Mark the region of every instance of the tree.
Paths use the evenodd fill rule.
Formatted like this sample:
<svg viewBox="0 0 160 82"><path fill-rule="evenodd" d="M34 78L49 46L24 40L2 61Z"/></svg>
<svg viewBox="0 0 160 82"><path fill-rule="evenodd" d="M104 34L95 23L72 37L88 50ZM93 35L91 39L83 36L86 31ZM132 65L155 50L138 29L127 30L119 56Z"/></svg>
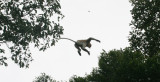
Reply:
<svg viewBox="0 0 160 82"><path fill-rule="evenodd" d="M99 68L93 68L92 72L88 75L86 77L86 81L89 82L104 82L103 79L104 78L100 73L100 72Z"/></svg>
<svg viewBox="0 0 160 82"><path fill-rule="evenodd" d="M75 75L71 77L69 81L70 82L87 82L85 78L83 77L77 76Z"/></svg>
<svg viewBox="0 0 160 82"><path fill-rule="evenodd" d="M33 82L56 82L56 80L53 80L51 76L44 74L46 73L41 73L41 75L37 77L36 78Z"/></svg>
<svg viewBox="0 0 160 82"><path fill-rule="evenodd" d="M104 51L102 52L100 57L99 60L99 67L100 73L103 78L102 79L103 82L139 82L137 81L141 82L145 82L147 81L143 81L143 77L144 79L145 75L144 71L145 67L144 65L145 59L143 55L141 53L137 52L131 52L133 51L129 48L125 48L127 49L116 50L112 50L107 53ZM138 80L142 80L142 81L140 81Z"/></svg>
<svg viewBox="0 0 160 82"><path fill-rule="evenodd" d="M152 57L145 58L145 57L141 52L135 51L131 51L133 50L129 48L125 48L125 49L116 50L112 50L107 53L104 49L99 58L99 67L95 69L95 67L92 72L84 77L81 77L77 76L73 78L77 80L71 81L73 82L159 82L160 80L160 61L160 55L156 55Z"/></svg>
<svg viewBox="0 0 160 82"><path fill-rule="evenodd" d="M160 52L160 5L160 0L130 0L131 4L132 2L133 10L132 8L131 12L133 19L131 22L132 27L133 25L133 29L130 33L130 37L129 39L131 46L132 49L133 47L133 50L137 50L140 51L146 55L152 57L154 55L155 55Z"/></svg>
<svg viewBox="0 0 160 82"><path fill-rule="evenodd" d="M101 80L104 80L101 82L158 82L160 81L159 77L160 79L160 55L155 55L151 57L145 58L145 56L140 52L136 51L132 51L132 49L128 48L126 48L122 50L113 50L108 53L107 54L104 50L102 53L99 60L99 73L101 76Z"/></svg>
<svg viewBox="0 0 160 82"><path fill-rule="evenodd" d="M7 66L8 65L5 60L6 60L9 58L10 58L17 64L21 67L29 67L29 62L33 60L29 49L29 45L32 43L41 51L43 51L50 47L51 46L53 46L57 40L63 33L63 28L59 23L60 19L64 17L60 10L61 8L59 1L60 0L1 0L0 3L0 44L1 48L0 49L0 53L5 53L5 49L2 48L2 46L6 45L9 49L12 55L11 57L7 57L3 55L0 56L0 64L3 65ZM51 18L52 16L52 20Z"/></svg>

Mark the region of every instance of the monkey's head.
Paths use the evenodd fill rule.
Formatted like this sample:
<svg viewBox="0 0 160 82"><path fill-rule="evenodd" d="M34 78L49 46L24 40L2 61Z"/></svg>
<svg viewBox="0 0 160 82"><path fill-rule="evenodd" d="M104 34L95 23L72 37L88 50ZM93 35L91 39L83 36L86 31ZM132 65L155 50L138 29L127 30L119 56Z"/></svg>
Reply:
<svg viewBox="0 0 160 82"><path fill-rule="evenodd" d="M92 46L89 42L87 46L88 48L92 48L90 47Z"/></svg>

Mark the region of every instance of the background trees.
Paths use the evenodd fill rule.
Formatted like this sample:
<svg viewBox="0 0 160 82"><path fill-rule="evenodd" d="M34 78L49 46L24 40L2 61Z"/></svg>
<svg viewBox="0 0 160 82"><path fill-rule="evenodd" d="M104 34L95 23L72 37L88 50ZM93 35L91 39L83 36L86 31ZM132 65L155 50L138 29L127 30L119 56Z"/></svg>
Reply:
<svg viewBox="0 0 160 82"><path fill-rule="evenodd" d="M32 57L29 48L29 44L32 43L40 50L44 51L45 50L49 47L55 44L57 37L58 39L62 33L63 35L63 28L59 23L60 19L64 17L63 16L60 10L61 7L59 3L59 0L13 0L7 1L9 0L1 0L0 3L0 44L1 48L0 49L0 53L5 53L5 50L1 47L5 45L9 48L9 49L12 55L11 57L0 56L0 64L3 65L7 66L6 60L9 58L10 58L17 64L21 67L27 67L29 66L29 62L32 61ZM52 20L51 18L52 16Z"/></svg>
<svg viewBox="0 0 160 82"><path fill-rule="evenodd" d="M87 81L85 77L80 77L75 75L71 77L69 81L70 82L86 82Z"/></svg>
<svg viewBox="0 0 160 82"><path fill-rule="evenodd" d="M36 79L32 82L56 82L56 80L53 80L51 76L44 74L46 73L41 73L41 75L35 78Z"/></svg>
<svg viewBox="0 0 160 82"><path fill-rule="evenodd" d="M160 80L160 66L159 59L160 61L160 56L157 55L153 57L150 57L146 59L144 55L140 52L134 52L129 48L125 48L127 49L116 50L112 50L108 52L108 53L104 51L102 52L100 57L99 58L99 66L98 68L94 68L92 72L84 77L78 77L80 76L72 77L70 81L71 82L90 82L90 81L97 82L159 82Z"/></svg>
<svg viewBox="0 0 160 82"><path fill-rule="evenodd" d="M125 82L156 82L160 81L159 76L160 78L160 71L158 70L160 66L159 62L160 58L160 56L156 56L152 57L146 59L142 53L138 52L134 52L129 48L127 48L123 50L113 50L108 53L104 52L101 55L99 61L99 72L102 77L105 77L100 79L103 79L102 82L118 82L116 81Z"/></svg>
<svg viewBox="0 0 160 82"><path fill-rule="evenodd" d="M133 10L132 8L131 13L133 18L131 22L131 24L133 27L132 31L130 33L130 37L129 39L131 47L135 50L139 50L140 51L146 55L149 55L151 57L156 54L159 53L160 47L160 5L160 1L158 0L130 0L131 4L132 2Z"/></svg>

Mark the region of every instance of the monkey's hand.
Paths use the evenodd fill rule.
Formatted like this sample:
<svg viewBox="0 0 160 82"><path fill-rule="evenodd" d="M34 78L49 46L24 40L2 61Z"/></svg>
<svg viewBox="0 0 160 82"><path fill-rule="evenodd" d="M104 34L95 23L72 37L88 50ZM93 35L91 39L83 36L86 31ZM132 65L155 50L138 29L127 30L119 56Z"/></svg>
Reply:
<svg viewBox="0 0 160 82"><path fill-rule="evenodd" d="M96 41L100 43L100 40L96 40Z"/></svg>

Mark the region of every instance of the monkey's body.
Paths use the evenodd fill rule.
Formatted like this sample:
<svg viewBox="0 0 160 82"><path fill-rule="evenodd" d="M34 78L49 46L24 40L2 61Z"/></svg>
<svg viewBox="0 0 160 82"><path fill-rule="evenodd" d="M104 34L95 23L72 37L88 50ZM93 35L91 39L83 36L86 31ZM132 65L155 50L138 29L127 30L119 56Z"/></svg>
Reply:
<svg viewBox="0 0 160 82"><path fill-rule="evenodd" d="M90 40L91 42L91 40L95 40L95 41L99 42L101 41L94 38L89 38L85 40L79 40L75 41L71 39L67 38L59 38L62 39L67 39L74 42L75 44L75 46L78 50L79 55L81 56L81 49L86 52L90 55L90 52L86 49L84 48L86 47L90 48L91 46Z"/></svg>
<svg viewBox="0 0 160 82"><path fill-rule="evenodd" d="M81 52L80 54L81 50L81 49L88 53L90 56L90 52L86 49L84 48L86 47L90 48L91 46L91 44L86 42L86 40L77 40L77 43L76 41L75 46L78 50L79 55L81 56Z"/></svg>
<svg viewBox="0 0 160 82"><path fill-rule="evenodd" d="M78 45L84 48L87 47L89 47L90 49L91 45L91 44L86 42L86 40L77 40L76 44L77 42L77 46Z"/></svg>

